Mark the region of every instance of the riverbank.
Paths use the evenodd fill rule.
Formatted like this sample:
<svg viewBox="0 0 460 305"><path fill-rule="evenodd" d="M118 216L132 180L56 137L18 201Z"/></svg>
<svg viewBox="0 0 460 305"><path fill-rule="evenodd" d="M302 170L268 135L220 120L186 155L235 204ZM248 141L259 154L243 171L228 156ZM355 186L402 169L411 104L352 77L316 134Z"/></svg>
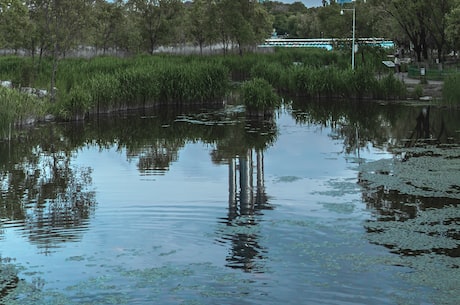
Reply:
<svg viewBox="0 0 460 305"><path fill-rule="evenodd" d="M395 73L395 77L404 82L406 86L409 93L412 93L419 89L416 87L420 87L422 90L422 94L419 98L423 100L442 99L442 91L444 83L443 81L433 80L426 80L425 82L420 78L413 78L409 77L407 72L402 73Z"/></svg>

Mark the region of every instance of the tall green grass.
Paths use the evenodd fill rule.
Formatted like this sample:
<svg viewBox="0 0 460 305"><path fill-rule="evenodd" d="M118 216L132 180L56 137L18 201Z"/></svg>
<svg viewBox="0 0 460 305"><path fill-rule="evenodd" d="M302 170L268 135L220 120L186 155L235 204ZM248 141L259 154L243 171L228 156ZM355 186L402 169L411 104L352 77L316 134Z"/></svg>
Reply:
<svg viewBox="0 0 460 305"><path fill-rule="evenodd" d="M141 57L133 59L127 59L121 62L117 58L112 64L104 58L102 64L96 61L96 66L100 66L101 70L94 70L94 66L86 64L73 74L73 78L78 74L84 80L78 83L72 82L68 89L59 93L59 102L62 106L59 113L67 118L73 113L80 117L84 113L103 113L117 110L147 107L159 104L187 104L210 103L216 102L225 95L229 87L229 73L226 67L217 62L207 62L195 61L187 62L178 58L166 58L162 61L154 57ZM84 74L92 76L84 78Z"/></svg>
<svg viewBox="0 0 460 305"><path fill-rule="evenodd" d="M445 79L442 91L442 98L443 104L454 106L459 106L460 104L460 73L455 74L451 75Z"/></svg>
<svg viewBox="0 0 460 305"><path fill-rule="evenodd" d="M178 56L174 55L138 56L129 58L99 57L88 59L75 58L63 59L59 61L55 85L57 89L56 102L49 108L60 118L82 118L89 113L109 112L114 110L147 107L159 104L182 104L213 103L223 98L229 89L230 80L239 81L258 80L250 83L254 92L257 85L263 90L267 87L263 80L282 93L319 98L398 98L404 95L404 86L391 76L378 80L374 77L377 60L381 55L370 50L363 50L357 60L357 70L350 70L349 56L345 52L314 49L290 48L292 49L277 49L275 53L217 56ZM0 80L12 80L16 83L33 87L49 89L52 69L52 60L47 58L37 59L12 57L0 57ZM18 102L23 98L16 95Z"/></svg>
<svg viewBox="0 0 460 305"><path fill-rule="evenodd" d="M11 124L23 124L40 117L44 115L46 111L46 106L44 101L34 96L21 93L19 91L12 89L0 87L0 130L3 130Z"/></svg>
<svg viewBox="0 0 460 305"><path fill-rule="evenodd" d="M280 97L276 94L274 89L267 80L260 78L255 78L244 82L241 87L242 98L247 110L249 110L251 113L262 112L273 110L280 105L281 101Z"/></svg>

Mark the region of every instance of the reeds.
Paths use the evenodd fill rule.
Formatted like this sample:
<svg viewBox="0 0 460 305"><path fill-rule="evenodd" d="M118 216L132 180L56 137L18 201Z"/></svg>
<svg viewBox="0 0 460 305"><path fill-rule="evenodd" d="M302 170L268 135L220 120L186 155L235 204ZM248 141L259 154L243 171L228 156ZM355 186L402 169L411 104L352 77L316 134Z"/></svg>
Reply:
<svg viewBox="0 0 460 305"><path fill-rule="evenodd" d="M215 61L205 62L193 60L188 62L179 58L164 56L162 61L155 57L140 57L133 59L127 59L120 62L120 59L115 60L112 65L104 58L101 66L97 58L95 64L100 70L94 70L92 64L84 63L88 66L83 68L79 71L74 71L74 74L87 75L89 71L99 71L80 83L67 86L68 90L60 95L60 102L63 108L60 112L68 115L77 111L76 115L81 116L81 112L98 113L104 113L116 110L135 109L161 104L174 104L178 105L216 102L225 95L229 87L229 72L223 65Z"/></svg>
<svg viewBox="0 0 460 305"><path fill-rule="evenodd" d="M377 83L374 88L374 98L379 99L387 100L392 99L402 99L406 98L407 94L407 88L404 83L400 80L394 77L393 72L381 78Z"/></svg>
<svg viewBox="0 0 460 305"><path fill-rule="evenodd" d="M263 112L272 110L279 106L281 101L280 97L276 94L274 89L267 80L260 78L255 78L248 81L246 81L242 84L241 89L243 101L246 109L252 112L262 111Z"/></svg>
<svg viewBox="0 0 460 305"><path fill-rule="evenodd" d="M449 76L445 79L442 91L442 103L447 105L454 106L459 106L460 104L460 73L456 73Z"/></svg>
<svg viewBox="0 0 460 305"><path fill-rule="evenodd" d="M356 70L349 70L349 58L340 53L317 49L308 49L278 49L275 53L216 56L175 56L171 55L139 56L129 58L101 57L90 59L63 59L59 61L55 85L57 89L56 101L52 106L53 114L63 118L83 118L86 114L108 112L116 110L140 108L163 104L185 105L190 104L207 104L221 101L229 89L230 80L243 81L243 92L246 92L246 99L255 98L253 102L247 102L250 107L265 107L267 102L272 103L274 87L279 93L316 98L381 98L386 99L403 97L405 93L405 85L390 76L377 80L372 63L364 68L363 59L378 58L363 54L360 59L361 63ZM39 61L20 57L0 57L0 77L4 80L13 80L30 83L29 87L48 88L52 67L52 60L44 58ZM14 97L19 102L23 100L19 95Z"/></svg>
<svg viewBox="0 0 460 305"><path fill-rule="evenodd" d="M32 95L20 93L19 91L12 89L0 87L0 129L3 129L11 124L24 124L32 121L44 115L46 108L44 101Z"/></svg>

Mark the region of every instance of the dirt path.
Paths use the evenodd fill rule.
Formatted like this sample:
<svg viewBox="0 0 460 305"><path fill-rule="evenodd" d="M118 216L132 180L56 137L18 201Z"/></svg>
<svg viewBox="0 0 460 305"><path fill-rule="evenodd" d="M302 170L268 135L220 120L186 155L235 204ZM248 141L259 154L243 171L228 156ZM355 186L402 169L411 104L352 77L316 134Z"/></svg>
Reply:
<svg viewBox="0 0 460 305"><path fill-rule="evenodd" d="M421 85L423 89L423 97L437 99L441 98L442 96L443 81L428 80L426 84L422 84L420 79L412 78L408 77L408 73L398 73L394 75L399 79L403 81L406 85L409 91L412 92L418 86L416 85Z"/></svg>

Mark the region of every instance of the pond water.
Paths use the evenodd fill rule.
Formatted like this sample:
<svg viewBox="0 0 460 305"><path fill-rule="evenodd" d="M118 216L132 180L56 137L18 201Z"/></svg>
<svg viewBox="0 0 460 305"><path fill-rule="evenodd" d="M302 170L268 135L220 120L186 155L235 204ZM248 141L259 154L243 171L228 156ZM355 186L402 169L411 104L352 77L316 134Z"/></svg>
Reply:
<svg viewBox="0 0 460 305"><path fill-rule="evenodd" d="M247 119L241 107L228 105L221 109L202 111L154 111L147 113L131 113L89 120L84 123L50 123L22 131L10 141L0 142L0 304L413 304L459 304L459 228L460 174L458 170L449 196L421 196L362 183L363 166L395 158L392 148L416 144L416 138L426 130L416 125L423 106L370 103L293 103L266 120ZM429 132L452 147L459 142L460 112L431 107Z"/></svg>

